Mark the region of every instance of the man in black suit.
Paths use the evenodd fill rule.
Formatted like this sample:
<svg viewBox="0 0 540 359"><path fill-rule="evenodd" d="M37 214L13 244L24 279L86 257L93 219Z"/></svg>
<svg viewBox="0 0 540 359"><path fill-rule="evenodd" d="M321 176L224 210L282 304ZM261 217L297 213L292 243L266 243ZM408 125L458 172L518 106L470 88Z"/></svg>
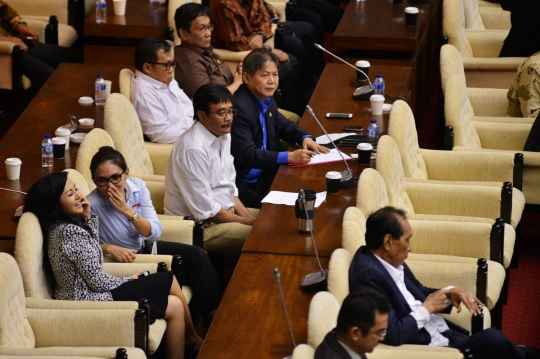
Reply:
<svg viewBox="0 0 540 359"><path fill-rule="evenodd" d="M386 334L388 321L389 303L383 295L373 289L365 288L348 295L344 300L337 319L337 325L335 329L327 334L322 342L318 347L315 353L315 359L353 359L357 358L366 359L365 353L370 353L384 338Z"/></svg>
<svg viewBox="0 0 540 359"><path fill-rule="evenodd" d="M279 84L278 67L279 62L275 55L263 48L252 51L243 61L243 83L233 95L233 103L238 111L234 118L231 133L231 153L234 158L234 164L236 171L236 182L239 192L239 199L249 208L260 208L262 200L267 193L276 172L280 164L307 164L315 154L329 152L327 148L316 144L313 137L278 112L277 104L272 97ZM280 139L302 148L291 152L283 150Z"/></svg>
<svg viewBox="0 0 540 359"><path fill-rule="evenodd" d="M425 287L417 280L405 262L411 249L410 242L412 231L404 212L391 207L385 207L370 215L366 223L366 246L360 247L353 259L349 272L349 284L351 291L359 288L370 287L382 293L389 301L391 306L388 321L388 332L383 342L388 345L419 344L458 348L468 359L471 354L474 359L484 358L488 359L510 359L539 358L539 350L532 348L519 347L510 341L498 330L491 328L469 336L466 330L442 318L438 313L449 313L453 304L460 311L461 303L474 315L480 315L479 306L484 306L475 295L455 287L447 287L441 290Z"/></svg>

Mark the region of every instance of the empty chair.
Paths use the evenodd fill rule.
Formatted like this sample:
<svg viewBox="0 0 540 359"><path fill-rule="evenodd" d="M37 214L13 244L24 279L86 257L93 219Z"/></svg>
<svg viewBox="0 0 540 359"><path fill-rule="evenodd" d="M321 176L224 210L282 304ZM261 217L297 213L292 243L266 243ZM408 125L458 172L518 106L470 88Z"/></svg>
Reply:
<svg viewBox="0 0 540 359"><path fill-rule="evenodd" d="M480 6L480 3L484 3L484 1L474 0L463 0L465 19L465 26L467 30L481 30L490 29L505 30L507 34L511 27L510 16L510 12L503 10L500 5L496 6Z"/></svg>

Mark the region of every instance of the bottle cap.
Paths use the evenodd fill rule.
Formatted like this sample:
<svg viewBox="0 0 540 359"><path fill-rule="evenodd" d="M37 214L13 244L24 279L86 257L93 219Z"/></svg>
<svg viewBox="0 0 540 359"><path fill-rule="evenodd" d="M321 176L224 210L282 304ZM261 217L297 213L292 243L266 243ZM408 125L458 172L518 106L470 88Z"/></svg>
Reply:
<svg viewBox="0 0 540 359"><path fill-rule="evenodd" d="M372 119L371 118L370 123L376 123L376 119Z"/></svg>
<svg viewBox="0 0 540 359"><path fill-rule="evenodd" d="M104 75L102 74L98 74L97 77L103 79L104 77Z"/></svg>
<svg viewBox="0 0 540 359"><path fill-rule="evenodd" d="M45 133L44 138L50 139L51 137L51 135L50 134L46 134Z"/></svg>
<svg viewBox="0 0 540 359"><path fill-rule="evenodd" d="M377 74L377 78L381 78L384 76L381 74Z"/></svg>

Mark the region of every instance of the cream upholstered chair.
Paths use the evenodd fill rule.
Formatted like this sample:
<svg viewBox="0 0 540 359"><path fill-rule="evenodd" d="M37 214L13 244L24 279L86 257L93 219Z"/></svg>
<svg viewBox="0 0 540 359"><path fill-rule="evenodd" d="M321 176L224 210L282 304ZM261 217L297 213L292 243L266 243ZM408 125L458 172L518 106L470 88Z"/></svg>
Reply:
<svg viewBox="0 0 540 359"><path fill-rule="evenodd" d="M108 97L104 111L104 128L109 134L113 140L116 148L124 156L133 176L138 177L144 180L164 181L167 164L173 145L157 144L145 142L143 138L143 133L137 113L129 99L122 95L117 93L113 93Z"/></svg>
<svg viewBox="0 0 540 359"><path fill-rule="evenodd" d="M467 30L482 30L489 29L506 30L507 34L511 27L510 16L510 12L503 10L500 5L498 6L480 6L480 0L463 0L465 19L465 26Z"/></svg>
<svg viewBox="0 0 540 359"><path fill-rule="evenodd" d="M129 358L146 358L143 351L135 347L134 335L134 311L128 309L106 310L108 311L60 309L52 310L26 307L25 291L17 263L9 254L0 252L0 355L12 357L26 356L43 357L63 357L76 356L110 358L114 356L118 347L126 347Z"/></svg>
<svg viewBox="0 0 540 359"><path fill-rule="evenodd" d="M463 57L464 67L468 85L472 87L503 88L508 88L518 66L523 62L524 58L511 57L507 58L498 58L501 49L504 41L507 35L505 31L494 30L470 31L465 31L465 13L463 4L463 0L455 0L443 2L443 35L447 37L450 44L456 47Z"/></svg>
<svg viewBox="0 0 540 359"><path fill-rule="evenodd" d="M22 75L19 63L22 52L21 48L13 43L5 41L0 41L0 90L25 90L31 88L31 80L26 76Z"/></svg>
<svg viewBox="0 0 540 359"><path fill-rule="evenodd" d="M521 119L515 122L485 121L481 118L475 117L468 102L467 90L463 81L458 75L451 75L447 82L445 100L445 120L447 126L452 126L453 132L453 146L445 149L450 149L462 151L489 151L492 156L498 156L497 152L514 154L518 152L523 153L524 161L522 191L528 204L540 204L540 153L522 151L532 125L528 123L521 123Z"/></svg>
<svg viewBox="0 0 540 359"><path fill-rule="evenodd" d="M15 259L19 265L25 295L27 296L26 303L27 308L45 309L77 309L107 311L125 310L130 311L132 321L138 308L137 302L94 302L53 300L54 292L51 281L43 269L43 235L37 217L31 213L24 213L21 217L17 228L14 255ZM137 255L136 263L104 263L104 268L107 273L119 277L132 275L135 271L148 271L155 274L158 266L156 262L165 262L170 269L172 265L172 257L160 255ZM166 320L158 319L148 328L144 325L140 325L143 340L139 341L133 345L144 349L150 354L154 353L160 343L166 328ZM78 187L84 190L84 182ZM132 326L129 332L133 335L134 330ZM146 335L148 339L148 346L144 339Z"/></svg>
<svg viewBox="0 0 540 359"><path fill-rule="evenodd" d="M163 231L160 240L202 246L202 226L197 224L192 220L187 217L165 215L163 203L164 199L164 189L165 183L162 181L155 181L145 180L147 187L150 192L153 205L156 210L159 219L162 225ZM92 179L90 168L91 159L98 151L100 147L105 146L115 147L113 140L107 132L101 129L95 128L86 135L80 146L77 154L76 171L81 174L90 191L94 190L96 187Z"/></svg>

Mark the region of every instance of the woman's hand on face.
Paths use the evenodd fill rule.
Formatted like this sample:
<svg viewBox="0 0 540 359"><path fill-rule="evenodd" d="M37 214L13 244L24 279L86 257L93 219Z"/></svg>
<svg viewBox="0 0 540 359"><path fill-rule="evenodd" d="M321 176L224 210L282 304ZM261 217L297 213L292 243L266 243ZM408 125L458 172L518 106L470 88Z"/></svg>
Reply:
<svg viewBox="0 0 540 359"><path fill-rule="evenodd" d="M114 245L108 245L107 249L107 253L112 255L115 260L122 263L132 263L136 258L136 251L134 250L121 247Z"/></svg>
<svg viewBox="0 0 540 359"><path fill-rule="evenodd" d="M91 204L87 199L86 197L81 197L81 202L83 210L82 217L86 219L90 219L91 217Z"/></svg>
<svg viewBox="0 0 540 359"><path fill-rule="evenodd" d="M130 220L133 216L135 211L128 205L125 198L125 194L120 192L116 187L110 187L107 191L108 198L110 202L116 210L125 216Z"/></svg>

